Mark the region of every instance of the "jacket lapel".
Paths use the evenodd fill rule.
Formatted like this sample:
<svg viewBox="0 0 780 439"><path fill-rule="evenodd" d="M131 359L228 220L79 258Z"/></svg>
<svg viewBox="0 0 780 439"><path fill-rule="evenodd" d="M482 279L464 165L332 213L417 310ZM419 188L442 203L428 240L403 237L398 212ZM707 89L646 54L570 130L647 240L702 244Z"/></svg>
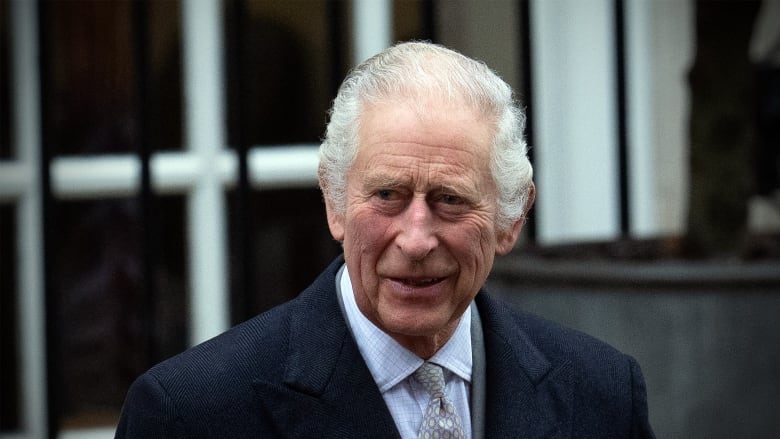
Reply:
<svg viewBox="0 0 780 439"><path fill-rule="evenodd" d="M260 405L280 436L296 438L366 438L400 438L394 422L350 333L339 307L335 287L335 275L343 260L337 260L319 279L296 300L290 313L288 354L278 360L284 363L284 373L280 380L256 379L254 387ZM517 321L517 316L481 292L477 297L477 304L482 321L486 360L485 437L551 438L568 437L571 430L573 385L571 369L568 364L553 366L528 338Z"/></svg>
<svg viewBox="0 0 780 439"><path fill-rule="evenodd" d="M285 357L278 360L285 362L285 371L281 383L258 380L253 384L259 401L275 424L278 433L286 437L305 438L311 437L354 438L365 438L370 432L371 438L399 438L394 422L380 393L348 329L339 307L335 287L335 274L340 264L334 263L314 284L297 299L290 320L289 352Z"/></svg>
<svg viewBox="0 0 780 439"><path fill-rule="evenodd" d="M517 323L517 318L501 305L491 299L484 294L480 294L477 299L483 326L486 362L486 409L485 437L549 438L569 436L572 414L572 395L571 369L567 363L555 368L534 345Z"/></svg>

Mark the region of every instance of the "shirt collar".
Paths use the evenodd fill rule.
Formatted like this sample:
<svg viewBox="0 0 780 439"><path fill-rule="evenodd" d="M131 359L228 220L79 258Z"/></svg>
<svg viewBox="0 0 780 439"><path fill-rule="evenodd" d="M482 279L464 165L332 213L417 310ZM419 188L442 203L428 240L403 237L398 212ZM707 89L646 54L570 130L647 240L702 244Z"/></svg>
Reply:
<svg viewBox="0 0 780 439"><path fill-rule="evenodd" d="M362 355L380 391L384 393L405 379L423 364L423 360L400 344L366 318L358 308L348 271L345 265L340 281L340 289L348 323ZM462 316L454 334L442 348L429 360L442 366L466 381L471 382L472 352L470 328L471 322L471 310L469 306Z"/></svg>

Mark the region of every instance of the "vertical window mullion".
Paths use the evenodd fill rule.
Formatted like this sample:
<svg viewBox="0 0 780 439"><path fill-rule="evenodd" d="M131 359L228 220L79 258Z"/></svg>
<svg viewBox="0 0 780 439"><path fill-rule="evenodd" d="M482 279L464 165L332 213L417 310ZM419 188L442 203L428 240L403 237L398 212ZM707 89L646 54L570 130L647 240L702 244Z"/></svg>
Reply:
<svg viewBox="0 0 780 439"><path fill-rule="evenodd" d="M30 437L46 438L48 421L47 406L45 289L44 284L42 213L41 160L39 67L37 63L38 45L38 23L37 2L10 2L11 13L12 95L16 156L30 177L27 186L19 199L17 212L18 296L19 334L22 341L20 354L21 391L20 412L23 431Z"/></svg>
<svg viewBox="0 0 780 439"><path fill-rule="evenodd" d="M392 21L393 13L391 0L353 0L353 39L352 43L354 64L358 64L373 55L390 46L393 39L392 30Z"/></svg>
<svg viewBox="0 0 780 439"><path fill-rule="evenodd" d="M537 190L545 195L537 200L534 208L538 218L537 238L542 244L613 239L619 235L619 209L616 191L618 178L615 152L617 141L614 130L615 104L614 69L614 19L611 1L601 0L585 3L572 0L551 2L531 0L534 97L533 106L536 141L534 159L539 174L536 180ZM606 194L601 197L588 196L593 193ZM571 25L560 26L564 22Z"/></svg>
<svg viewBox="0 0 780 439"><path fill-rule="evenodd" d="M190 301L190 343L195 344L224 331L229 325L228 295L226 285L226 253L224 197L219 170L220 152L225 144L223 80L223 67L222 20L219 2L187 2L182 2L183 32L185 115L185 141L190 152L195 155L199 163L199 174L188 198L187 218L188 222Z"/></svg>

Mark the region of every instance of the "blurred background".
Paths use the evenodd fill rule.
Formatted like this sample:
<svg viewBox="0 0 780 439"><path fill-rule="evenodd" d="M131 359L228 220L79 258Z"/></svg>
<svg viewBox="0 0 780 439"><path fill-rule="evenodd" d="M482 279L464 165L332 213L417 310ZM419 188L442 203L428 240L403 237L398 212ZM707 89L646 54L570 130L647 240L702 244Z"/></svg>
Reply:
<svg viewBox="0 0 780 439"><path fill-rule="evenodd" d="M780 5L778 1L612 0L256 0L64 1L0 0L0 438L112 438L127 387L147 367L299 293L340 250L328 233L316 177L317 149L337 87L350 67L398 40L429 39L485 61L513 86L528 112L528 137L536 173L537 201L518 249L497 262L489 288L512 303L600 337L639 359L646 377L652 425L660 438L780 437L780 184L778 177L780 110Z"/></svg>

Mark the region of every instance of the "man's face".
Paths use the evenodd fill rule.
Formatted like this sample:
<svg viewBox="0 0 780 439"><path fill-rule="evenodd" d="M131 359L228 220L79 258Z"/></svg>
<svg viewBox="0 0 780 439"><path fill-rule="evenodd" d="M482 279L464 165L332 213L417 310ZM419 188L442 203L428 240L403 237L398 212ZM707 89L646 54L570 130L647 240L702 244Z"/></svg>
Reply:
<svg viewBox="0 0 780 439"><path fill-rule="evenodd" d="M519 234L519 225L508 231L496 231L496 188L491 176L490 161L493 124L465 106L445 105L432 101L424 105L413 107L400 100L366 107L362 117L357 155L347 177L346 213L334 212L328 207L329 224L334 238L343 241L344 252L357 303L362 313L378 327L412 350L422 342L432 342L440 347L452 334L462 314L483 284L493 264L494 256L510 251Z"/></svg>

